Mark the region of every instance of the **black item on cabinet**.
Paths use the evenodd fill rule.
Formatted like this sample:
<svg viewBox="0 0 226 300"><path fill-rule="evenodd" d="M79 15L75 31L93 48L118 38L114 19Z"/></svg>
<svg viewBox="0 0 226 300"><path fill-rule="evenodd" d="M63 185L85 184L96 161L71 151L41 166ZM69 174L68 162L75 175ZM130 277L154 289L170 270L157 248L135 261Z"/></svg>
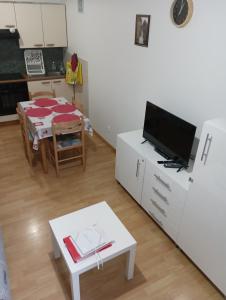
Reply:
<svg viewBox="0 0 226 300"><path fill-rule="evenodd" d="M16 112L17 102L26 101L30 100L29 99L29 95L28 91L27 82L14 82L10 83L1 83L0 86L0 116L16 114Z"/></svg>

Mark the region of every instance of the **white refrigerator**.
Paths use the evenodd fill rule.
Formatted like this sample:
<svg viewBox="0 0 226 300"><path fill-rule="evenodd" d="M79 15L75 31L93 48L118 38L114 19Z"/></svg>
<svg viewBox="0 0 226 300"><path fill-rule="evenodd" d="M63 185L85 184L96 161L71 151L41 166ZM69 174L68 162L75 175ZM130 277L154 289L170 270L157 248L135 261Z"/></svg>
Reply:
<svg viewBox="0 0 226 300"><path fill-rule="evenodd" d="M184 214L182 218L182 224L179 232L178 241L179 246L219 289L226 295L226 119L214 119L204 123L193 171L190 179L191 183L184 209Z"/></svg>

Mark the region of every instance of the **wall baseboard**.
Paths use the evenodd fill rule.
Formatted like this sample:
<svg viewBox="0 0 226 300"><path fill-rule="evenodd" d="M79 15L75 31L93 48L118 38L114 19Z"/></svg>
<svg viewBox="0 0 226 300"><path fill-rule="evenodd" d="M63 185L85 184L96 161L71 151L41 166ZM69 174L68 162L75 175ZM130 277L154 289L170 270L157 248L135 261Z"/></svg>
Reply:
<svg viewBox="0 0 226 300"><path fill-rule="evenodd" d="M107 141L106 140L106 139L95 130L93 129L95 135L96 135L106 144L111 148L113 152L116 152L116 149Z"/></svg>

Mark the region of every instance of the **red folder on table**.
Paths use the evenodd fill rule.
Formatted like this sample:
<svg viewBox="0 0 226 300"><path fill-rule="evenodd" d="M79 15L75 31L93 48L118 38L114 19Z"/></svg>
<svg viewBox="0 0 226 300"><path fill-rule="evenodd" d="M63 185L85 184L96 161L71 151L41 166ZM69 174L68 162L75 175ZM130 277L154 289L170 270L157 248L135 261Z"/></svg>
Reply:
<svg viewBox="0 0 226 300"><path fill-rule="evenodd" d="M83 256L82 257L76 248L76 247L71 236L68 236L63 239L63 240L74 262L78 262L86 258L95 254L95 252L89 253L89 255ZM112 246L112 242L111 242L97 249L96 252L101 252L101 251L106 249Z"/></svg>

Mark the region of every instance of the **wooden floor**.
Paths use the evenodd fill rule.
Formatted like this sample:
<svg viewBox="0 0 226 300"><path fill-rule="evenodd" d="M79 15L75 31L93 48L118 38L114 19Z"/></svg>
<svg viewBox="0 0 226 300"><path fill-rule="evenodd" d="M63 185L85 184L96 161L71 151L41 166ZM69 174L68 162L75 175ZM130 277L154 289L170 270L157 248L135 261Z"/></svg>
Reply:
<svg viewBox="0 0 226 300"><path fill-rule="evenodd" d="M222 295L159 228L114 179L114 163L115 155L112 149L97 137L88 140L87 169L84 173L80 166L63 170L60 177L56 178L54 170L51 166L49 173L44 175L39 164L35 166L34 175L30 170L24 156L18 125L0 126L0 224L3 230L6 254L9 267L12 294L14 300L58 300L71 299L69 279L63 260L53 261L49 229L48 220L101 201L106 200L137 241L138 243L135 272L135 276L132 281L128 281L124 278L125 256L120 257L104 265L104 269L100 271L95 269L81 276L81 300L109 300L113 299L146 300L212 300L223 299Z"/></svg>

